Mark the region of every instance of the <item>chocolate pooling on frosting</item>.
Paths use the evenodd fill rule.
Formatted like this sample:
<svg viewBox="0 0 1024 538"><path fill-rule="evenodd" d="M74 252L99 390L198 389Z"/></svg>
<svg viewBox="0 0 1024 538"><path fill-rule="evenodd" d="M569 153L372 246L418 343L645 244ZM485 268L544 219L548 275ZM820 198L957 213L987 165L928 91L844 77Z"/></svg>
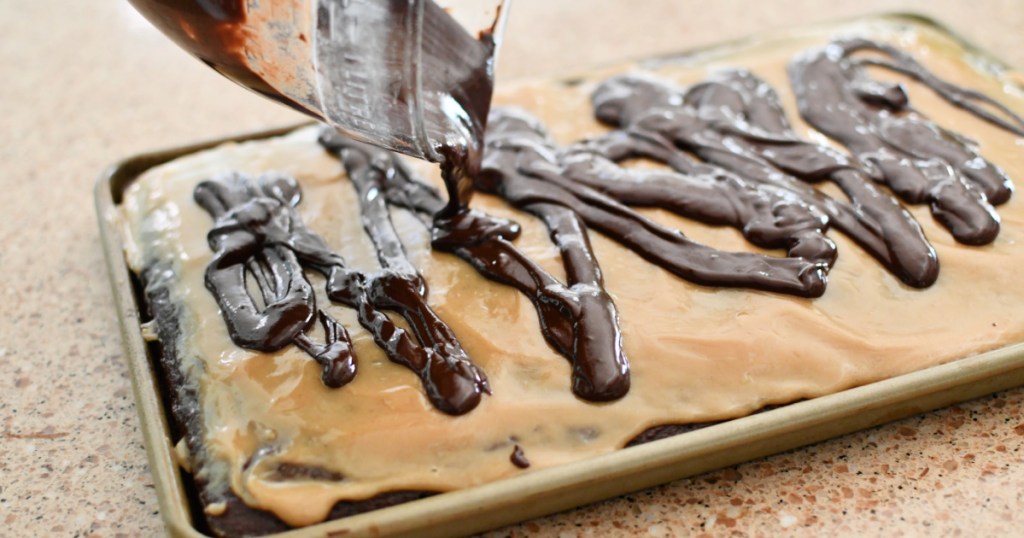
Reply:
<svg viewBox="0 0 1024 538"><path fill-rule="evenodd" d="M292 178L269 174L255 179L237 173L197 185L194 198L216 221L207 237L214 255L206 271L206 285L214 293L233 341L241 347L268 352L276 351L293 342L321 364L323 381L327 386L339 387L354 378L356 366L348 333L332 317L317 307L314 291L303 272L303 263L319 262L329 266L332 261L321 238L305 228L294 209L300 199L299 187ZM324 343L317 342L309 335L316 320L321 323L325 337ZM260 294L254 298L249 291L248 282L254 282Z"/></svg>
<svg viewBox="0 0 1024 538"><path fill-rule="evenodd" d="M623 396L629 389L628 362L623 352L617 312L610 297L604 289L599 267L583 225L575 213L555 204L539 202L525 208L539 217L548 226L553 242L558 246L567 275L567 283L562 283L531 260L512 244L521 231L518 224L445 200L434 188L416 177L391 153L348 140L328 129L323 129L320 139L322 145L340 158L350 175L353 169L349 161L351 147L372 155L383 179L380 184L384 202L414 212L432 230L432 246L436 249L454 254L469 263L486 278L514 287L525 295L536 308L542 331L549 344L572 363L572 390L579 397L594 401L609 401ZM446 184L451 185L452 171L444 170Z"/></svg>
<svg viewBox="0 0 1024 538"><path fill-rule="evenodd" d="M704 201L683 214L710 223L730 224L742 229L746 238L756 245L769 248L789 247L789 255L820 260L830 268L836 256L834 244L823 235L831 225L845 233L908 285L923 287L932 284L938 275L938 259L916 221L898 202L872 185L868 177L851 160L837 150L800 139L792 129L773 89L748 71L728 71L686 90L659 79L627 75L613 78L599 86L593 97L597 118L620 129L622 143L615 151L628 157L642 156L664 163L683 176L709 175L731 184L746 184L748 210L737 212L738 222L729 222L699 214L711 205ZM833 199L805 183L819 181L832 181L851 199L849 204ZM766 236L760 230L767 219L750 214L750 206L775 217L774 228L783 233ZM736 196L727 196L718 204L736 205ZM686 151L698 156L706 162L696 165Z"/></svg>
<svg viewBox="0 0 1024 538"><path fill-rule="evenodd" d="M704 285L743 287L804 296L818 296L824 291L826 271L832 259L830 241L820 241L806 251L825 249L826 253L808 257L780 258L745 252L725 252L691 241L680 231L659 224L623 203L616 197L643 205L657 205L681 214L687 209L707 216L706 220L730 220L716 215L723 202L728 205L748 194L745 184L731 184L711 175L692 180L674 172L657 173L620 167L611 157L635 155L632 141L614 134L559 149L539 122L521 110L496 110L490 117L484 160L477 186L480 190L499 195L514 206L532 212L535 205L556 206L575 214L583 224L600 232L649 261L683 278ZM763 225L770 227L783 224L782 219L771 217ZM735 221L754 212L740 211ZM812 216L819 223L821 216Z"/></svg>
<svg viewBox="0 0 1024 538"><path fill-rule="evenodd" d="M847 39L833 42L823 48L806 52L795 58L789 66L789 75L802 117L820 131L845 145L872 178L885 184L906 202L913 204L929 204L932 214L961 243L981 246L994 240L999 230L999 219L992 206L1008 201L1013 185L1004 172L980 156L965 137L937 126L922 114L913 109L904 85L871 79L865 67L879 67L911 77L931 89L948 102L990 123L1013 133L1024 136L1024 119L990 97L939 79L906 53L891 46L863 39ZM870 56L853 56L859 52L874 53Z"/></svg>
<svg viewBox="0 0 1024 538"><path fill-rule="evenodd" d="M555 143L539 120L520 110L496 109L490 115L481 159L475 148L441 148L447 199L389 152L348 139L329 129L321 131L320 145L339 159L359 196L363 228L372 241L382 268L374 274L355 271L302 224L295 211L300 195L295 180L274 175L253 179L237 175L202 183L195 198L217 220L209 242L216 253L207 273L207 286L216 294L233 340L241 346L271 352L293 342L322 364L325 384L339 387L356 374L348 333L319 307L303 269L311 269L327 277L327 298L357 310L360 321L391 360L417 371L434 406L455 415L472 409L488 389L485 376L470 360L452 332L426 304L427 285L408 259L390 219L390 208L407 209L430 229L432 248L458 256L490 280L516 288L534 304L545 340L572 364L572 391L590 401L613 401L629 392L630 378L616 306L606 289L588 234L594 229L657 266L696 284L745 288L805 297L820 297L839 252L827 233L833 228L846 235L908 286L927 287L937 279L940 262L917 221L879 181L909 203L931 203L934 216L962 243L990 243L999 229L992 205L1007 201L1012 187L1004 173L981 157L964 137L939 128L911 108L902 86L869 80L863 67L876 65L913 77L956 105L1005 130L1024 135L1024 120L990 98L940 80L898 49L862 40L849 40L801 55L789 67L803 118L848 147L854 156L801 138L791 126L773 88L746 70L728 70L688 89L651 76L621 75L599 84L592 96L596 118L613 128L605 134L563 146ZM473 189L493 194L543 222L559 251L567 276L563 283L516 248L520 225L467 207ZM719 250L688 239L683 231L653 221L638 209L657 208L704 223L734 227L754 246L785 251L786 257ZM847 200L830 197L810 184L828 181L840 188ZM409 323L412 335L394 324L383 311L395 312ZM849 57L861 49L884 53L889 59ZM315 341L310 330L318 319L324 330L324 342ZM660 168L628 166L636 158L662 164ZM510 460L529 465L518 446ZM254 299L246 282L254 282L260 293Z"/></svg>
<svg viewBox="0 0 1024 538"><path fill-rule="evenodd" d="M323 365L325 385L339 387L353 378L356 368L347 331L316 305L316 296L303 271L309 269L326 276L326 295L330 300L356 309L360 324L368 330L390 360L410 368L422 379L429 400L440 410L452 414L462 414L477 406L482 393L489 390L484 374L473 365L452 332L426 304L427 284L407 259L383 202L375 193L383 177L368 155L350 149L345 154L351 180L358 193L363 222L376 250L381 269L370 274L347 267L341 256L331 251L321 237L305 227L295 209L302 196L293 178L271 175L255 179L236 174L201 183L195 190L196 201L216 219L208 238L215 253L206 273L206 285L217 299L232 338L240 347L273 352L293 342ZM326 335L325 343L314 342L309 333L316 315ZM412 334L392 322L384 310L398 314L409 324ZM255 282L264 306L258 307L247 286L250 278Z"/></svg>

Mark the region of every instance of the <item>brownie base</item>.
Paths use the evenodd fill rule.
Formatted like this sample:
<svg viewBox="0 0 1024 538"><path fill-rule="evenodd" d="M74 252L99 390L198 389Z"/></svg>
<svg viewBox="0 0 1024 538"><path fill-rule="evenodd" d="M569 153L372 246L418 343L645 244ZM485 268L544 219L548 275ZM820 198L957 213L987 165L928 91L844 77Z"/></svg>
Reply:
<svg viewBox="0 0 1024 538"><path fill-rule="evenodd" d="M141 276L141 290L137 290L136 298L141 302L140 312L146 312L154 322L159 343L150 346L150 358L160 383L166 407L170 412L167 418L172 430L172 442L176 443L184 439L191 455L193 471L191 482L195 491L190 491L196 498L193 508L193 520L197 529L225 537L260 536L294 529L271 512L250 507L229 488L215 491L209 483L201 478L203 467L211 462L202 441L203 436L198 387L184 372L182 365L182 350L177 346L182 333L180 321L180 308L171 298L171 278L173 271L165 261L148 264ZM354 501L339 501L334 505L325 521L339 519L428 497L440 493L432 491L398 490L380 494L364 500ZM629 441L625 446L630 447L693 431L715 423L669 424L649 428ZM290 469L286 473L296 476L304 474L313 478L319 478L317 469ZM205 512L205 507L218 502L224 505L225 509L216 515Z"/></svg>

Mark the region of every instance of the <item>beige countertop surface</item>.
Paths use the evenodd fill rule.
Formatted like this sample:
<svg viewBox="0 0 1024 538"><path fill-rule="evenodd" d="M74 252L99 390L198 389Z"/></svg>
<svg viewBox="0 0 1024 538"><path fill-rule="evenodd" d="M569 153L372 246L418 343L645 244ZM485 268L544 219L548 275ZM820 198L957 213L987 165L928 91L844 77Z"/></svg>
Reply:
<svg viewBox="0 0 1024 538"><path fill-rule="evenodd" d="M163 533L102 256L92 201L93 179L109 163L138 152L296 122L299 115L241 90L181 52L153 29L123 1L113 0L0 1L0 61L5 75L0 87L0 162L4 173L0 177L0 300L5 307L0 326L0 534L7 536L155 536ZM863 535L1002 536L1024 533L1024 390L1017 389L805 448L496 531L491 536ZM896 9L932 15L1019 68L1024 68L1024 4L1017 0L858 2L643 0L515 0L499 70L501 81L578 71L586 66L709 44L763 30Z"/></svg>

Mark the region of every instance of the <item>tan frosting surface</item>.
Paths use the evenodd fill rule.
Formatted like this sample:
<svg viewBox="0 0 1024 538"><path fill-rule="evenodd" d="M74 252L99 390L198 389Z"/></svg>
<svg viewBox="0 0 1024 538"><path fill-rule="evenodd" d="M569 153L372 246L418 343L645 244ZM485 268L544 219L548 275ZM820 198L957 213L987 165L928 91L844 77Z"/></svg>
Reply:
<svg viewBox="0 0 1024 538"><path fill-rule="evenodd" d="M192 201L192 189L202 179L233 171L255 174L273 170L293 175L302 183L302 218L355 268L373 268L377 262L360 225L354 194L337 161L317 146L313 129L279 139L224 147L183 158L148 172L130 191L124 202L131 263L138 269L152 254L173 259L180 281L171 292L183 306L184 346L193 362L185 366L200 380L207 444L219 464L208 479L227 482L250 505L269 510L295 526L320 521L338 499L364 498L395 489L446 490L474 485L615 450L641 431L658 424L716 420L743 415L766 405L826 394L1024 340L1024 291L1015 269L1024 265L1024 204L1018 195L998 209L1004 227L994 244L984 247L959 246L920 206L911 209L940 255L941 273L937 284L925 291L907 288L841 234L831 233L841 252L824 297L810 300L752 291L705 288L682 281L593 231L590 237L620 315L626 352L632 366L632 389L620 402L596 405L577 400L569 390L569 364L544 343L532 305L515 290L486 281L461 259L429 250L427 229L402 211L392 215L410 256L430 285L429 301L489 378L494 393L467 415L454 418L433 410L413 373L388 361L346 307L332 306L328 311L348 328L356 345L360 371L352 383L338 390L322 386L317 364L296 348L266 355L234 347L202 277L211 254L205 239L213 220ZM593 83L621 69L611 69L575 87L541 82L499 91L495 104L521 106L541 118L561 143L604 130L592 118L588 95ZM799 128L783 66L794 53L824 42L825 35L807 35L750 51L709 56L657 68L657 75L693 83L718 67L745 66L774 85ZM900 44L940 76L993 95L1018 111L1024 110L1024 95L969 65L955 45L929 32L887 30L876 37ZM923 88L908 82L912 103L940 124L978 140L982 154L1020 182L1024 176L1024 141L950 107ZM516 245L555 275L563 274L557 254L540 222L494 198L478 195L472 205L497 215L515 218L525 230ZM648 213L697 240L727 250L755 250L733 229L708 227L656 210ZM311 465L343 474L338 482L281 482L272 473L281 462ZM514 444L521 446L532 467L521 471L508 460ZM437 176L431 166L415 164L423 176ZM857 27L858 34L880 31L878 27Z"/></svg>

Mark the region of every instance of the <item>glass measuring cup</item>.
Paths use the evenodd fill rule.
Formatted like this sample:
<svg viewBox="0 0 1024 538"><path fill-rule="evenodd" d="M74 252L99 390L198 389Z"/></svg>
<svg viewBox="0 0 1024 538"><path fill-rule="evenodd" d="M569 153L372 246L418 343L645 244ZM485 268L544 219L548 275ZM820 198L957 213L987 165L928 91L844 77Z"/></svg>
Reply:
<svg viewBox="0 0 1024 538"><path fill-rule="evenodd" d="M439 2L432 0L129 0L143 15L180 46L235 82L322 120L352 138L436 162L445 160L438 150L444 147L473 147L478 145L490 102L495 58L509 0L470 0Z"/></svg>

